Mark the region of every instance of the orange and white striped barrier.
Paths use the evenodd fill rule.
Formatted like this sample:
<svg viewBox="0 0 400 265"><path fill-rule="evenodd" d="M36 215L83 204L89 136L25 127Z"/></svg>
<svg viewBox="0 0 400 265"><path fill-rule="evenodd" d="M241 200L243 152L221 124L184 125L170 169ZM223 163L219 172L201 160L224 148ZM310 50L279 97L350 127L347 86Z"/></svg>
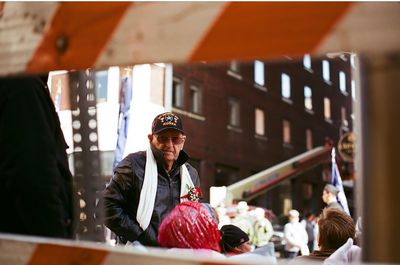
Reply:
<svg viewBox="0 0 400 265"><path fill-rule="evenodd" d="M398 50L400 46L400 7L399 3L359 2L256 2L250 3L226 2L61 2L1 2L0 7L0 75L37 72L64 69L100 68L113 65L130 65L140 63L163 62L183 63L188 62L265 58L302 55L306 53L323 54L330 52L386 52Z"/></svg>
<svg viewBox="0 0 400 265"><path fill-rule="evenodd" d="M121 265L147 265L151 264L174 265L213 265L236 264L243 264L243 262L234 261L218 256L204 255L204 253L196 253L189 250L173 250L173 251L155 248L149 248L145 251L127 247L114 247L103 244L88 242L82 242L66 240L24 236L7 234L0 234L0 264L5 265L51 265L55 264L60 265L112 265L116 264ZM264 262L248 260L245 264L268 264Z"/></svg>

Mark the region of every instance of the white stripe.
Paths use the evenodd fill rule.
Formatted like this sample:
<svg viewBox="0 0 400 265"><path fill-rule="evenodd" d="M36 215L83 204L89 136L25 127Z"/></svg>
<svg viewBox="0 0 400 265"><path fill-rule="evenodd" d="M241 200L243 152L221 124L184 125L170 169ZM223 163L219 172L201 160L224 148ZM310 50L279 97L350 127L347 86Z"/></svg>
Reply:
<svg viewBox="0 0 400 265"><path fill-rule="evenodd" d="M0 242L0 253L2 253L0 256L0 264L4 264L23 265L27 264L36 248L36 244L23 242L23 243L15 241L10 241L3 243L1 239Z"/></svg>
<svg viewBox="0 0 400 265"><path fill-rule="evenodd" d="M27 264L36 248L37 244L29 241L24 241L31 238L17 235L5 234L0 234L0 264L4 264L23 265Z"/></svg>
<svg viewBox="0 0 400 265"><path fill-rule="evenodd" d="M41 42L46 31L49 26L59 4L55 2L11 2L6 2L3 11L3 15L0 19L0 75L3 75L11 73L20 73L25 72L27 66L37 48Z"/></svg>
<svg viewBox="0 0 400 265"><path fill-rule="evenodd" d="M126 12L120 24L115 31L111 39L97 61L96 66L99 67L110 65L126 65L135 63L186 61L191 54L193 50L213 23L218 17L224 6L224 2L135 2Z"/></svg>
<svg viewBox="0 0 400 265"><path fill-rule="evenodd" d="M375 52L383 53L398 50L400 46L400 6L398 2L388 3L371 2L367 3L354 3L341 20L337 23L332 31L320 45L317 50L317 54L322 54L341 51L350 52Z"/></svg>

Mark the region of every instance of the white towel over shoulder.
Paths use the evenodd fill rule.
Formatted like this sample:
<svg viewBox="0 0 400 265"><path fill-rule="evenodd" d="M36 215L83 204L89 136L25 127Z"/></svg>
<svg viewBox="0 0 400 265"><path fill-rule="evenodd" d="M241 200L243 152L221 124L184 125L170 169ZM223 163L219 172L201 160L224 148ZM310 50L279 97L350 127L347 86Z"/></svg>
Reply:
<svg viewBox="0 0 400 265"><path fill-rule="evenodd" d="M146 149L146 158L145 173L143 185L141 190L139 204L138 206L136 219L143 230L146 230L150 222L154 207L157 190L158 180L157 164L150 146ZM193 183L190 177L190 175L185 165L182 165L180 170L181 178L181 185L180 196L185 196L188 192L188 187L194 187ZM188 199L181 199L181 202L186 200Z"/></svg>

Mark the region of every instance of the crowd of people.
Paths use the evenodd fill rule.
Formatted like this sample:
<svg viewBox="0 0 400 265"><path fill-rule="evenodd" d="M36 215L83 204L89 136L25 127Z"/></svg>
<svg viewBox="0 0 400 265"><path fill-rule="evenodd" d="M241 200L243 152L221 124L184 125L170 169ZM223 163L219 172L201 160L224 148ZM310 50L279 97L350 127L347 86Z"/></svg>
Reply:
<svg viewBox="0 0 400 265"><path fill-rule="evenodd" d="M227 212L227 208L222 206L215 208L218 214L219 220L219 227L228 224L232 224L238 227L246 233L249 237L249 241L252 245L256 247L260 247L265 245L269 243L274 231L271 222L269 213L264 208L258 207L251 209L248 205L246 201L241 201L229 208L231 209L229 213Z"/></svg>
<svg viewBox="0 0 400 265"><path fill-rule="evenodd" d="M120 238L119 243L123 244L134 241L147 246L158 246L173 249L178 248L206 250L210 253L219 253L229 257L235 256L246 257L262 257L276 263L274 251L256 251L268 245L273 232L272 224L265 216L265 211L260 207L251 212L246 202L238 202L236 215L232 219L223 211L215 209L200 201L199 178L196 170L187 163L188 155L182 150L186 137L180 117L172 113L162 113L155 118L152 125L152 132L148 135L149 145L148 150L128 155L118 166L113 177L105 191L106 225ZM323 260L355 236L355 226L350 216L343 212L333 198L338 194L334 186L329 184L324 187L323 199L327 206L319 218L311 217L300 222L300 213L293 208L289 213L289 221L284 227L285 251L287 259L299 260L298 255ZM353 226L353 230L347 228L344 234L340 229L335 231L331 228L338 224ZM317 246L313 246L317 238ZM311 230L313 237L309 236Z"/></svg>
<svg viewBox="0 0 400 265"><path fill-rule="evenodd" d="M116 167L112 178L104 191L105 224L117 237L117 244L122 245L131 244L135 246L198 250L229 258L244 259L262 259L271 263L276 263L274 247L270 240L273 233L273 228L262 207L251 211L245 202L239 202L238 210L233 218L201 201L200 178L195 168L188 163L189 155L183 150L186 138L181 118L174 113L168 112L158 115L154 118L148 138L149 144L147 150L129 154ZM35 77L3 79L0 84L0 167L2 184L0 194L3 207L12 218L0 218L0 231L5 232L64 238L73 238L76 219L73 208L74 200L72 180L65 151L67 147L60 126L59 120L45 83ZM289 221L284 227L284 232L286 257L295 260L307 259L332 261L359 255L359 250L354 248L355 226L350 216L343 212L335 199L338 191L331 185L327 185L324 190L323 199L327 206L319 216L309 216L300 223L300 213L294 209L289 212ZM37 136L34 142L29 140L33 136Z"/></svg>

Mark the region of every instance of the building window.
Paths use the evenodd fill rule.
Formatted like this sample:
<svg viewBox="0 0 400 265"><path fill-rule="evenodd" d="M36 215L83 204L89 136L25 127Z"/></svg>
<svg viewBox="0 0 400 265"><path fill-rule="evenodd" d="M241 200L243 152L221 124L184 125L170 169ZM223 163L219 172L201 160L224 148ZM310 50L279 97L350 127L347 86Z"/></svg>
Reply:
<svg viewBox="0 0 400 265"><path fill-rule="evenodd" d="M108 70L103 70L105 71L98 71L95 73L96 79L96 92L97 102L103 102L107 101L108 85Z"/></svg>
<svg viewBox="0 0 400 265"><path fill-rule="evenodd" d="M324 114L325 120L331 120L331 103L329 98L325 97L324 100Z"/></svg>
<svg viewBox="0 0 400 265"><path fill-rule="evenodd" d="M355 84L355 80L352 80L351 83L351 91L352 97L355 102L356 99L356 95Z"/></svg>
<svg viewBox="0 0 400 265"><path fill-rule="evenodd" d="M346 76L344 72L342 71L340 71L339 74L339 86L340 90L343 94L347 94L346 89Z"/></svg>
<svg viewBox="0 0 400 265"><path fill-rule="evenodd" d="M346 108L342 106L341 109L341 121L347 121L347 113Z"/></svg>
<svg viewBox="0 0 400 265"><path fill-rule="evenodd" d="M265 120L264 111L258 108L256 108L255 111L255 131L256 135L259 135L264 136L265 134Z"/></svg>
<svg viewBox="0 0 400 265"><path fill-rule="evenodd" d="M282 73L281 78L281 89L282 97L286 99L290 99L291 95L290 80L290 76L284 73Z"/></svg>
<svg viewBox="0 0 400 265"><path fill-rule="evenodd" d="M234 98L229 98L228 102L229 106L229 125L236 127L240 127L240 103L238 99Z"/></svg>
<svg viewBox="0 0 400 265"><path fill-rule="evenodd" d="M347 118L347 111L345 107L343 105L341 108L341 125L340 130L341 134L343 134L349 131L348 125L349 126Z"/></svg>
<svg viewBox="0 0 400 265"><path fill-rule="evenodd" d="M303 62L304 68L308 69L306 70L311 70L311 56L309 54L305 54L303 58Z"/></svg>
<svg viewBox="0 0 400 265"><path fill-rule="evenodd" d="M290 144L291 142L291 133L290 122L287 120L283 120L283 143L286 144Z"/></svg>
<svg viewBox="0 0 400 265"><path fill-rule="evenodd" d="M227 74L239 80L242 80L240 65L238 61L231 61L228 69Z"/></svg>
<svg viewBox="0 0 400 265"><path fill-rule="evenodd" d="M197 85L192 84L191 86L190 84L190 90L191 108L191 112L199 114L201 114L202 110L202 94L201 87Z"/></svg>
<svg viewBox="0 0 400 265"><path fill-rule="evenodd" d="M306 86L304 88L304 104L306 109L308 110L312 110L312 91L310 87Z"/></svg>
<svg viewBox="0 0 400 265"><path fill-rule="evenodd" d="M239 180L239 169L234 167L229 166L220 164L216 164L215 169L215 181L214 185L217 186L227 186L234 183Z"/></svg>
<svg viewBox="0 0 400 265"><path fill-rule="evenodd" d="M311 150L313 147L313 142L312 133L311 129L306 129L306 148L307 150Z"/></svg>
<svg viewBox="0 0 400 265"><path fill-rule="evenodd" d="M230 70L236 73L240 73L240 65L238 61L231 61L230 66Z"/></svg>
<svg viewBox="0 0 400 265"><path fill-rule="evenodd" d="M350 62L352 67L355 68L356 68L355 65L355 58L356 56L353 52L350 56Z"/></svg>
<svg viewBox="0 0 400 265"><path fill-rule="evenodd" d="M323 79L328 82L330 82L330 68L329 61L325 60L323 60L322 63L322 71Z"/></svg>
<svg viewBox="0 0 400 265"><path fill-rule="evenodd" d="M306 183L308 182L304 183L303 184L303 192L302 194L304 199L307 200L311 200L313 195L313 185L310 183Z"/></svg>
<svg viewBox="0 0 400 265"><path fill-rule="evenodd" d="M173 92L172 104L174 107L183 108L184 98L183 84L182 80L176 77L173 77L173 81L172 94Z"/></svg>
<svg viewBox="0 0 400 265"><path fill-rule="evenodd" d="M264 64L263 62L256 60L254 63L254 80L256 84L260 86L264 86L265 84L265 79Z"/></svg>

